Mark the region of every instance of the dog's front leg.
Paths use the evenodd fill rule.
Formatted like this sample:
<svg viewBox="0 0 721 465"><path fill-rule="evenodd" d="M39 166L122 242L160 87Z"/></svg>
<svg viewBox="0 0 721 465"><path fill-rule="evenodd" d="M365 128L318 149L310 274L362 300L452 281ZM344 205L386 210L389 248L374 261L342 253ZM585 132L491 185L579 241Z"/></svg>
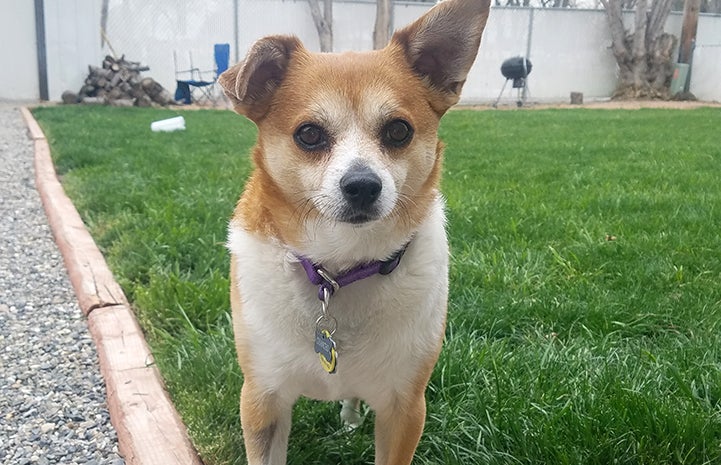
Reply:
<svg viewBox="0 0 721 465"><path fill-rule="evenodd" d="M291 425L292 405L282 401L277 395L263 391L246 378L242 388L240 406L241 420L248 464L253 465L285 465L286 461L288 441Z"/></svg>
<svg viewBox="0 0 721 465"><path fill-rule="evenodd" d="M421 437L425 420L426 408L424 392L422 388L419 392L405 398L399 398L386 408L376 412L375 431L376 450L375 465L407 465L411 464L415 450Z"/></svg>

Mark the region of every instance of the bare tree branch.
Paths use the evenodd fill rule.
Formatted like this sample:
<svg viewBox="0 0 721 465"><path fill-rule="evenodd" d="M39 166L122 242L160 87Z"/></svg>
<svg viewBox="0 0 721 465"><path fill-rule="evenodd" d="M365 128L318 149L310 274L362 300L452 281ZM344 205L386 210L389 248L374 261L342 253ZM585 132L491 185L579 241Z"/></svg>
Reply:
<svg viewBox="0 0 721 465"><path fill-rule="evenodd" d="M600 0L606 12L612 39L612 49L617 60L620 63L627 60L627 52L625 43L626 37L626 32L623 23L621 4L621 0Z"/></svg>
<svg viewBox="0 0 721 465"><path fill-rule="evenodd" d="M648 27L646 35L646 40L648 44L656 40L663 32L665 23L672 8L673 0L654 0L650 14L649 13Z"/></svg>
<svg viewBox="0 0 721 465"><path fill-rule="evenodd" d="M638 88L643 85L644 76L646 72L646 67L644 61L646 53L646 36L647 14L647 0L637 0L634 25L634 30L632 38L632 70L634 86Z"/></svg>
<svg viewBox="0 0 721 465"><path fill-rule="evenodd" d="M324 0L324 10L322 14L319 3L319 0L308 0L312 16L319 36L320 46L322 52L331 52L333 47L332 24L332 0Z"/></svg>
<svg viewBox="0 0 721 465"><path fill-rule="evenodd" d="M390 41L390 24L391 0L376 0L376 16L373 37L373 46L376 50L384 47Z"/></svg>

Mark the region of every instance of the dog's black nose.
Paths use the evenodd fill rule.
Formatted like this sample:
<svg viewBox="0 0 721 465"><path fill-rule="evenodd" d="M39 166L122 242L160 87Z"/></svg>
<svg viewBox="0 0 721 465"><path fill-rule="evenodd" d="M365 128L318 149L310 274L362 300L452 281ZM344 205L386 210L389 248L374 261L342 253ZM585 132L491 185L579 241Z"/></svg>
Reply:
<svg viewBox="0 0 721 465"><path fill-rule="evenodd" d="M379 197L382 189L382 182L379 176L370 169L365 167L350 170L340 179L340 187L345 199L351 207L357 210L364 210L371 206Z"/></svg>

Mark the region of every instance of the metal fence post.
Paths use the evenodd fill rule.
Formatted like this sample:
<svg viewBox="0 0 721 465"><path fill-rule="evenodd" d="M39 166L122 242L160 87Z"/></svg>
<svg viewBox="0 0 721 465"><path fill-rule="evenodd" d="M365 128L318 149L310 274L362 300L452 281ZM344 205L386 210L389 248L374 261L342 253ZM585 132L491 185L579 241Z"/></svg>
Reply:
<svg viewBox="0 0 721 465"><path fill-rule="evenodd" d="M34 0L35 12L35 24L37 48L38 79L39 83L39 92L41 100L49 100L47 60L45 25L44 16L45 16L44 7L44 0Z"/></svg>

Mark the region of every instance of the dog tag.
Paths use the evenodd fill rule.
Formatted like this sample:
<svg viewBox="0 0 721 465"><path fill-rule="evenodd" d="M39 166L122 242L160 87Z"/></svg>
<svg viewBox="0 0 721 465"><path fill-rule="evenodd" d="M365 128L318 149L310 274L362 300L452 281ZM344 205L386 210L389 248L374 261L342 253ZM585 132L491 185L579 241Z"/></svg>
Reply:
<svg viewBox="0 0 721 465"><path fill-rule="evenodd" d="M337 359L336 344L333 340L329 331L326 330L316 329L314 349L319 354L319 358L321 365L325 371L331 374L335 373Z"/></svg>

